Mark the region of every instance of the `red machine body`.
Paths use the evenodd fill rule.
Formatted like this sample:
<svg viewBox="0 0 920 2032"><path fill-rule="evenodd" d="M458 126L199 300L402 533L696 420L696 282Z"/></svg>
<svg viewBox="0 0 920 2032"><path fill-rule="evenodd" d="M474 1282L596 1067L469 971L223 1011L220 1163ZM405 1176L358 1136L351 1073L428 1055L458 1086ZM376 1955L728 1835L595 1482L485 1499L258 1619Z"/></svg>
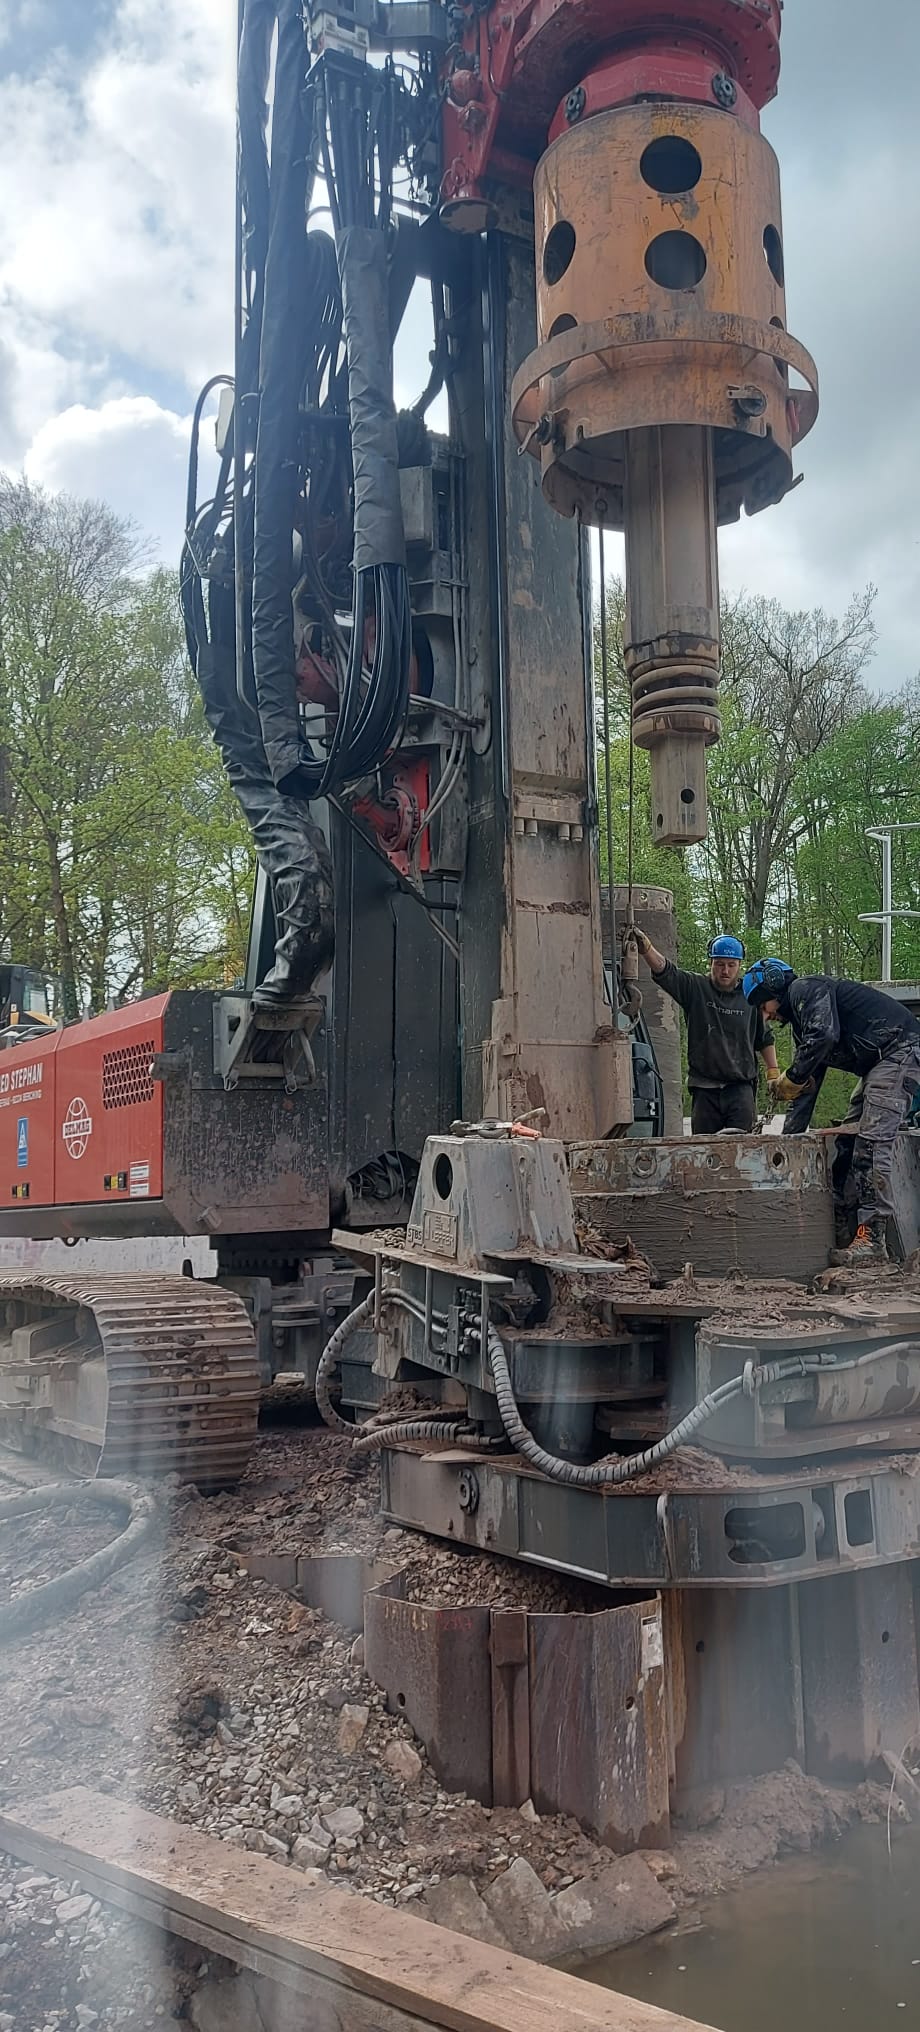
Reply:
<svg viewBox="0 0 920 2032"><path fill-rule="evenodd" d="M469 207L469 230L478 230L477 219L487 201L488 179L526 188L551 136L599 111L646 97L719 104L756 129L759 110L775 96L779 77L782 0L673 0L659 7L651 0L495 0L483 8L457 0L457 37L447 60L444 114L444 173L441 190L445 221L463 229Z"/></svg>
<svg viewBox="0 0 920 2032"><path fill-rule="evenodd" d="M165 995L54 1033L45 1041L17 1046L0 1056L0 1187L5 1205L27 1202L32 1207L157 1198L161 1196L163 1164L163 1087L152 1077L153 1062L163 1049L163 1019L170 997Z"/></svg>
<svg viewBox="0 0 920 2032"><path fill-rule="evenodd" d="M321 1065L313 1082L290 1090L278 1065L258 1067L229 1088L214 1067L215 1007L223 999L203 991L178 991L157 996L0 1051L0 1235L45 1238L168 1233L222 1235L318 1231L329 1223L329 1183L315 1153L325 1150L326 1087Z"/></svg>

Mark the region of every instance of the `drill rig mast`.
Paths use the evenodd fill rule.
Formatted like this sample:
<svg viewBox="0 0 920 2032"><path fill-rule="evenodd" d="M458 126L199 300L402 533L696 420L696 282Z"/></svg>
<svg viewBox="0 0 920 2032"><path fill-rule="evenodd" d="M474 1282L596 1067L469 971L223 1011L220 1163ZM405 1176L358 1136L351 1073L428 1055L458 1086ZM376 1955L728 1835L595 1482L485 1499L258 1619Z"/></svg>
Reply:
<svg viewBox="0 0 920 2032"><path fill-rule="evenodd" d="M360 0L319 11L297 0L241 0L237 350L213 499L200 505L193 458L182 586L190 649L210 722L261 862L247 978L239 994L168 995L0 1055L1 1232L43 1234L208 1233L219 1273L213 1286L6 1280L8 1340L0 1352L0 1406L27 1443L82 1444L96 1467L169 1464L207 1483L238 1473L255 1417L258 1378L325 1338L315 1393L328 1419L377 1411L393 1383L414 1385L442 1421L372 1422L357 1444L380 1448L385 1511L393 1519L635 1591L664 1591L676 1766L700 1776L691 1721L720 1709L719 1777L840 1744L857 1768L920 1728L910 1564L920 1538L918 1484L890 1456L920 1444L916 1291L893 1278L869 1292L805 1291L831 1239L828 1165L817 1140L631 1140L633 1049L616 982L605 992L594 786L590 530L624 530L633 738L651 750L654 839L689 844L705 835L705 750L718 736L718 524L782 500L818 403L813 362L787 331L778 171L758 118L778 85L781 0ZM419 282L431 292L434 340L429 381L409 412L395 412L392 350ZM698 1433L712 1465L688 1476L679 1450ZM449 431L436 437L425 419L443 387ZM886 1673L876 1670L871 1632L883 1617ZM752 1306L725 1309L726 1273Z"/></svg>
<svg viewBox="0 0 920 2032"><path fill-rule="evenodd" d="M189 647L214 735L255 840L260 864L246 983L239 994L170 994L39 1040L0 1122L8 1198L0 1229L33 1236L209 1235L219 1282L250 1314L263 1381L281 1366L312 1373L321 1344L348 1306L355 1274L329 1240L407 1219L427 1136L456 1120L533 1118L570 1144L610 1138L632 1124L635 1050L603 966L594 774L589 523L625 526L637 738L652 740L662 839L699 837L703 746L717 730L715 517L779 497L791 479L790 448L812 414L784 377L800 357L784 334L775 165L757 130L757 109L776 85L777 4L721 4L486 7L365 1L319 13L294 0L240 0L236 362L222 394L219 469L212 499L198 500L198 403L181 584ZM32 1437L55 1432L54 1335L35 1291L10 1306L9 1422ZM434 341L429 382L408 412L393 405L393 347L417 283L431 294ZM58 1421L99 1462L107 1430L97 1391L91 1409ZM425 416L441 388L447 394L448 436L432 436ZM65 1315L62 1346L73 1371L74 1318Z"/></svg>
<svg viewBox="0 0 920 2032"><path fill-rule="evenodd" d="M635 741L651 750L653 838L686 846L706 836L705 750L718 736L718 525L779 502L795 481L793 456L818 411L815 365L788 332L778 168L759 123L779 79L780 0L454 0L438 62L443 150L429 234L449 316L451 431L465 474L468 833L458 931L463 1082L461 1119L426 1141L406 1234L336 1235L374 1277L373 1292L333 1336L321 1360L316 1393L329 1416L337 1371L343 1408L372 1409L393 1384L413 1384L452 1424L376 1422L357 1444L380 1449L385 1511L392 1520L631 1589L667 1591L668 1652L688 1702L677 1760L696 1772L695 1725L727 1669L766 1683L780 1659L783 1755L861 1730L866 1741L919 1722L909 1561L920 1522L890 1449L915 1445L920 1351L908 1336L912 1300L894 1290L805 1296L830 1242L830 1190L821 1144L751 1140L642 1145L621 1135L631 1112L627 1041L603 996L591 752L589 528L624 530L626 541L626 653ZM851 1709L840 1727L828 1684L850 1680L851 1634L889 1598L897 1601L906 1699L881 1687L866 1648ZM723 1768L767 1768L779 1737L743 1703L736 1730L725 1724ZM752 1285L751 1313L740 1322L685 1268L691 1251L708 1274ZM713 1465L683 1478L680 1449L699 1433ZM751 1586L775 1592L754 1626L745 1608ZM809 1617L799 1626L790 1583L809 1585ZM786 1280L764 1325L765 1273ZM653 1256L657 1275L635 1260L630 1237ZM728 1615L742 1642L719 1646Z"/></svg>
<svg viewBox="0 0 920 2032"><path fill-rule="evenodd" d="M635 734L652 745L658 839L701 836L704 748L717 732L717 520L777 500L792 481L791 452L815 408L786 378L811 364L786 336L777 169L757 124L778 72L779 0L467 5L363 0L319 14L296 0L241 0L236 372L222 399L219 469L212 499L198 503L197 416L181 587L190 649L211 727L258 848L260 871L246 984L239 994L174 994L65 1031L36 1049L24 1100L25 1147L9 1138L7 1233L208 1233L225 1302L233 1292L257 1327L262 1377L322 1339L348 1306L354 1275L340 1252L382 1223L406 1222L411 1245L449 1260L460 1231L431 1135L453 1123L538 1121L553 1143L552 1175L562 1195L538 1234L525 1176L549 1146L520 1144L495 1204L523 1190L515 1250L571 1254L576 1242L563 1150L612 1149L633 1118L633 1042L603 968L594 773L589 526L625 527ZM39 1298L18 1298L9 1403L25 1430L55 1427L48 1333ZM431 293L434 341L428 384L407 413L393 403L393 347L418 282ZM380 1350L378 1380L403 1359L427 1372L426 1349ZM448 437L432 436L425 415L441 387L448 398ZM486 1138L484 1162L506 1165L499 1140ZM105 1450L105 1426L72 1419Z"/></svg>

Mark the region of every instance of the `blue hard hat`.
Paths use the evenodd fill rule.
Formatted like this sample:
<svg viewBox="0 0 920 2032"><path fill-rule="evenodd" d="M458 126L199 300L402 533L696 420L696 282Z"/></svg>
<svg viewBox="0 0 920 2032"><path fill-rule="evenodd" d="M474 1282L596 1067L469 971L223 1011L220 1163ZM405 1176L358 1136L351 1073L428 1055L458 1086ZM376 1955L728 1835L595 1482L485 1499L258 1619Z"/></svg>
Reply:
<svg viewBox="0 0 920 2032"><path fill-rule="evenodd" d="M743 961L745 957L745 948L742 941L733 935L725 934L713 938L710 942L707 950L710 961L718 959Z"/></svg>
<svg viewBox="0 0 920 2032"><path fill-rule="evenodd" d="M743 991L747 999L755 1005L774 998L781 999L796 976L794 970L778 958L768 957L757 960L745 975L743 981Z"/></svg>

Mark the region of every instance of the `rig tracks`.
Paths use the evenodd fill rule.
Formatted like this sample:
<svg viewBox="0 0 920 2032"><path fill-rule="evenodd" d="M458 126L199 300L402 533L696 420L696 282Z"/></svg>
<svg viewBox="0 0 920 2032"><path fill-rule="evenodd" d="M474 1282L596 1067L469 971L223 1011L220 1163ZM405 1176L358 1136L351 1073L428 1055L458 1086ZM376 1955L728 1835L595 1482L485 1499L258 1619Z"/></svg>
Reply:
<svg viewBox="0 0 920 2032"><path fill-rule="evenodd" d="M0 1278L0 1443L85 1474L124 1477L172 1474L203 1489L232 1485L243 1472L257 1429L261 1383L254 1334L241 1299L217 1285L174 1276L139 1275L70 1277L3 1274Z"/></svg>

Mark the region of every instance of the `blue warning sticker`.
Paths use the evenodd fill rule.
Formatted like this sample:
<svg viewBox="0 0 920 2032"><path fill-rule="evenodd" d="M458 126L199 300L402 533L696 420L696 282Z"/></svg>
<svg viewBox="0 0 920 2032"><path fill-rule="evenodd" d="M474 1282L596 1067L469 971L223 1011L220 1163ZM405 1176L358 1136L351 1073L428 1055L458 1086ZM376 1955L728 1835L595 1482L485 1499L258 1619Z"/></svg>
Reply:
<svg viewBox="0 0 920 2032"><path fill-rule="evenodd" d="M19 1118L17 1125L17 1164L20 1169L27 1168L29 1161L29 1125L28 1118Z"/></svg>

